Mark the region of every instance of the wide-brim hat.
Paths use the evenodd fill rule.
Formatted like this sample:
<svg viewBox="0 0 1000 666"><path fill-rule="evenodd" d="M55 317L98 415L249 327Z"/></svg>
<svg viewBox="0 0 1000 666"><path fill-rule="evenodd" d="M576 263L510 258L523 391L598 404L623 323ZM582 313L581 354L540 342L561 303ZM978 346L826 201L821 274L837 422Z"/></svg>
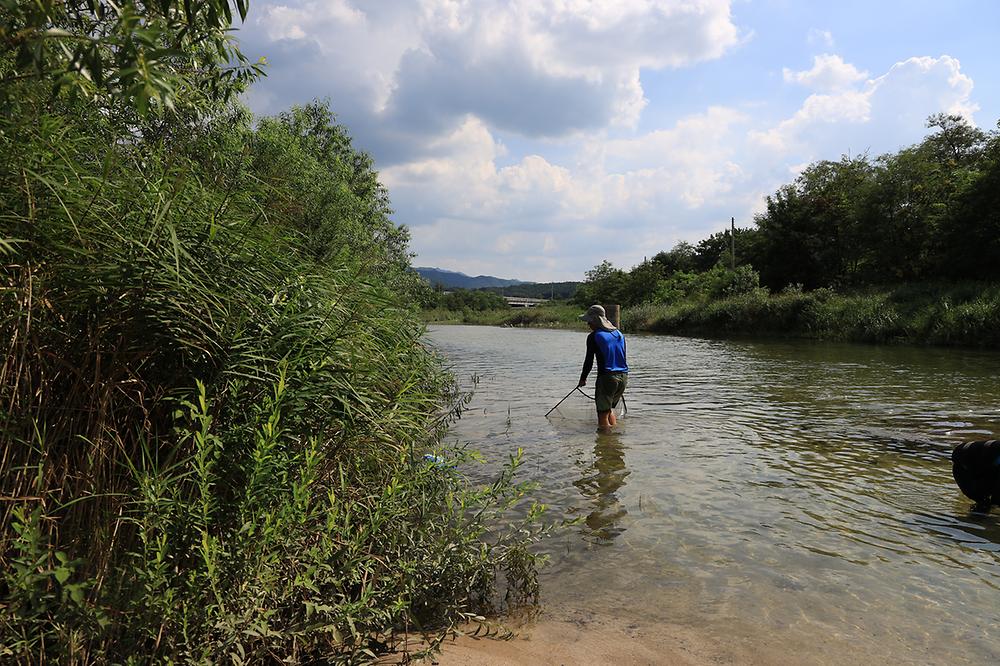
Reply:
<svg viewBox="0 0 1000 666"><path fill-rule="evenodd" d="M580 315L579 319L588 323L594 323L600 328L607 331L617 330L606 316L606 312L603 306L599 305L591 305L584 314Z"/></svg>

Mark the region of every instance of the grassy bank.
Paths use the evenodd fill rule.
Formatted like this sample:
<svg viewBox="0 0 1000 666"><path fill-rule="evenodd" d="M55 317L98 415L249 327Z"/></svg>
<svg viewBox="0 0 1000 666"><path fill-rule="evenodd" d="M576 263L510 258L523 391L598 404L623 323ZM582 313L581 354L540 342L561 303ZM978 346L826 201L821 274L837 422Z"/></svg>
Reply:
<svg viewBox="0 0 1000 666"><path fill-rule="evenodd" d="M957 283L922 283L843 294L826 289L809 291L791 290L776 294L760 289L724 298L692 298L668 304L645 304L623 308L622 325L625 330L663 333L717 336L772 336L860 342L948 345L993 348L1000 348L1000 285L970 282ZM580 326L576 316L583 310L578 306L553 305L526 311L503 310L468 312L424 311L423 317L433 322L564 328Z"/></svg>
<svg viewBox="0 0 1000 666"><path fill-rule="evenodd" d="M516 459L490 488L471 488L451 464L464 454L439 451L441 433L461 401L439 361L419 343L424 327L410 306L406 232L388 220L388 200L370 163L319 104L255 122L238 106L221 106L204 115L139 117L111 101L107 107L28 82L0 116L0 336L6 350L0 374L0 661L27 663L304 663L364 660L392 645L394 635L420 628L440 630L493 607L497 577L523 596L535 593L533 559L511 530L492 531L493 517L525 490L511 481ZM423 459L430 450L447 457L448 465Z"/></svg>
<svg viewBox="0 0 1000 666"><path fill-rule="evenodd" d="M808 292L790 291L772 295L761 289L730 298L663 305L646 305L630 308L623 313L623 323L628 329L683 334L784 336L840 341L970 346L992 348L1000 347L1000 286L974 283L956 284L916 284L843 295L824 289Z"/></svg>

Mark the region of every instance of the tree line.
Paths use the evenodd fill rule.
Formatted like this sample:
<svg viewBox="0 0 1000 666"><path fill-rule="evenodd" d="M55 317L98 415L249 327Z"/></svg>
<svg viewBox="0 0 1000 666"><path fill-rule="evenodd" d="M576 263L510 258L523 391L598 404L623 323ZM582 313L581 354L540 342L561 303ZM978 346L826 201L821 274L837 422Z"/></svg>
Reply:
<svg viewBox="0 0 1000 666"><path fill-rule="evenodd" d="M489 289L479 289L473 290L458 288L449 290L425 288L421 293L419 298L421 305L424 309L431 309L438 308L455 311L465 310L482 311L508 307L505 298Z"/></svg>
<svg viewBox="0 0 1000 666"><path fill-rule="evenodd" d="M485 290L508 296L561 300L572 298L581 283L576 281L564 281L566 282L542 283L529 283L507 286L502 288L494 287L486 287Z"/></svg>
<svg viewBox="0 0 1000 666"><path fill-rule="evenodd" d="M446 290L442 288L426 285L421 289L418 299L424 309L466 310L481 311L508 307L503 296L510 296L556 300L565 300L574 296L581 283L577 282L561 282L557 283L530 283L500 287L485 287L471 290L459 288Z"/></svg>
<svg viewBox="0 0 1000 666"><path fill-rule="evenodd" d="M980 130L958 115L936 114L927 119L930 132L919 144L873 158L866 154L812 163L793 181L766 198L766 210L755 216L753 227L720 231L695 244L681 242L626 271L604 262L589 271L575 299L580 303L600 302L639 303L672 301L696 291L718 297L762 287L772 291L826 288L845 290L936 280L995 280L1000 278L1000 130ZM735 263L729 252L735 239Z"/></svg>

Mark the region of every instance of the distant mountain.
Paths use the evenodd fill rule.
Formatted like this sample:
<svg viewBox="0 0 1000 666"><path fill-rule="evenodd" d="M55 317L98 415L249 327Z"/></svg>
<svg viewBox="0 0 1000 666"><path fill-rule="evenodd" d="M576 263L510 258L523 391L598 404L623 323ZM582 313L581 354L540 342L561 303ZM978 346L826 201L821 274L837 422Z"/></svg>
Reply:
<svg viewBox="0 0 1000 666"><path fill-rule="evenodd" d="M531 284L531 283L519 280L498 278L493 276L480 275L473 277L463 273L430 267L413 267L415 271L432 285L440 285L445 288L477 289L487 287L504 287L512 285Z"/></svg>

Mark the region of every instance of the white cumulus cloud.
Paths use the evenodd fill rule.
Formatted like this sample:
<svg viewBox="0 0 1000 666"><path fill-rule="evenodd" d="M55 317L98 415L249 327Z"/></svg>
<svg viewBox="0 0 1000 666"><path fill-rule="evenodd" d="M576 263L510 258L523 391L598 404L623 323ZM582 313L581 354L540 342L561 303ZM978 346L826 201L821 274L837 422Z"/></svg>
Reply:
<svg viewBox="0 0 1000 666"><path fill-rule="evenodd" d="M256 112L269 113L325 96L359 146L373 154L391 196L396 222L409 225L419 264L526 279L580 279L582 271L606 258L626 268L682 240L695 242L727 226L730 215L746 226L766 196L811 162L869 150L875 155L921 140L927 115L944 110L973 118L972 82L952 56L903 58L874 76L833 53L816 56L808 69L783 69L783 100L707 98L678 106L687 110L662 124L651 123L643 76L656 69L659 82L672 79L673 71L725 56L743 43L749 31L736 25L728 0L386 0L283 0L256 5L252 19L239 36L247 55L269 57L269 76L256 85L248 99ZM828 52L835 42L828 31L815 31L807 39Z"/></svg>
<svg viewBox="0 0 1000 666"><path fill-rule="evenodd" d="M641 85L640 70L682 67L719 57L738 43L740 34L732 19L729 0L401 0L373 3L345 0L266 2L240 34L249 52L267 56L271 64L267 93L254 98L266 113L279 104L312 99L317 88L330 90L336 107L355 126L379 120L379 126L395 132L446 133L472 113L495 127L529 136L556 136L613 125L633 126L647 102Z"/></svg>
<svg viewBox="0 0 1000 666"><path fill-rule="evenodd" d="M833 159L846 152L859 153L869 151L876 154L893 150L920 140L925 134L925 121L930 114L941 112L956 113L971 119L977 107L971 100L972 80L961 72L960 61L950 56L937 57L913 57L896 63L883 75L834 92L810 95L793 115L770 129L751 132L752 142L776 159L794 156L794 163L822 158Z"/></svg>
<svg viewBox="0 0 1000 666"><path fill-rule="evenodd" d="M787 68L783 68L783 77L786 82L797 83L813 89L828 91L840 90L867 78L868 73L860 70L843 60L839 55L825 54L814 57L813 67L809 70L803 71L794 71Z"/></svg>
<svg viewBox="0 0 1000 666"><path fill-rule="evenodd" d="M498 166L502 154L487 128L472 117L446 141L455 148L451 154L388 168L381 173L400 212L399 221L410 224L423 262L460 267L470 260L462 255L470 238L477 238L476 265L531 266L532 275L544 275L543 266L594 265L604 257L629 265L682 239L697 240L702 236L697 224L706 215L722 221L723 209L746 208L738 188L748 177L735 159L749 119L741 112L723 107L714 107L681 119L672 127L625 139L609 139L597 134L583 138L576 152L564 163L555 163L540 154L528 154L512 164ZM554 270L545 277L564 280L571 275Z"/></svg>

